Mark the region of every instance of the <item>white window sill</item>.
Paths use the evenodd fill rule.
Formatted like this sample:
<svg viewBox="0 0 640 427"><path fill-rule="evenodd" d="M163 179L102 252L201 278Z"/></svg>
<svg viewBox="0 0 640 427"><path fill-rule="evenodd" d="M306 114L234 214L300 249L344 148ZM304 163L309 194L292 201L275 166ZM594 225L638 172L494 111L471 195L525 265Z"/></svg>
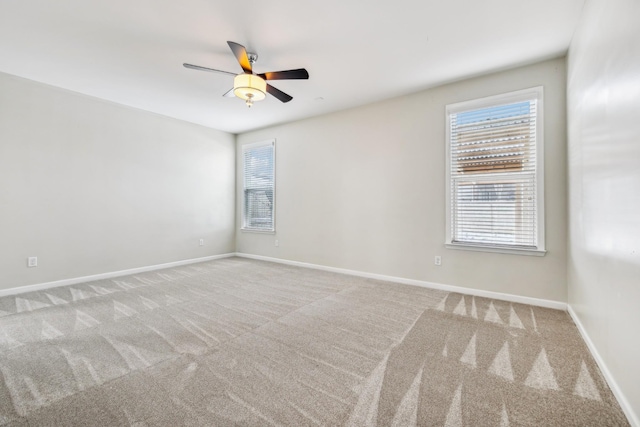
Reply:
<svg viewBox="0 0 640 427"><path fill-rule="evenodd" d="M546 254L546 250L534 249L529 249L513 248L493 246L487 246L477 245L462 243L446 243L445 247L449 249L475 251L488 252L510 254L518 255L537 256L543 256Z"/></svg>
<svg viewBox="0 0 640 427"><path fill-rule="evenodd" d="M253 233L262 234L275 234L275 230L265 230L257 229L245 228L241 228L240 231L243 232Z"/></svg>

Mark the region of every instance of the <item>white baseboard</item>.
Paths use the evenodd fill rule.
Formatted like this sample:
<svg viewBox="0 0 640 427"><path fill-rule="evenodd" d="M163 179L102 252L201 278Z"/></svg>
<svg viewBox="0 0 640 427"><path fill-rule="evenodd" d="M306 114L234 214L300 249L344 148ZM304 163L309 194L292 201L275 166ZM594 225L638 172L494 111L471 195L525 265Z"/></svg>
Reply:
<svg viewBox="0 0 640 427"><path fill-rule="evenodd" d="M307 263L282 259L242 253L236 253L236 256L241 257L272 262L344 274L410 285L477 296L549 308L563 310L567 310L567 304L563 302L516 295L470 288L404 278L339 268Z"/></svg>
<svg viewBox="0 0 640 427"><path fill-rule="evenodd" d="M577 327L582 337L590 351L602 373L632 427L640 427L640 419L624 395L608 368L604 360L600 355L595 345L588 334L582 323L570 304L567 305L567 310Z"/></svg>
<svg viewBox="0 0 640 427"><path fill-rule="evenodd" d="M202 262L235 256L235 253L224 254L204 257L178 261L154 265L141 267L118 271L60 280L51 282L29 285L6 289L0 289L0 297L10 295L42 290L56 287L69 285L122 276L151 271Z"/></svg>
<svg viewBox="0 0 640 427"><path fill-rule="evenodd" d="M57 287L116 277L185 265L236 256L253 259L326 271L373 279L410 285L489 298L562 310L567 310L567 304L563 302L489 291L457 286L391 276L320 265L277 258L241 253L229 253L218 255L172 262L123 270L73 278L6 289L0 289L0 297L10 295L42 290Z"/></svg>

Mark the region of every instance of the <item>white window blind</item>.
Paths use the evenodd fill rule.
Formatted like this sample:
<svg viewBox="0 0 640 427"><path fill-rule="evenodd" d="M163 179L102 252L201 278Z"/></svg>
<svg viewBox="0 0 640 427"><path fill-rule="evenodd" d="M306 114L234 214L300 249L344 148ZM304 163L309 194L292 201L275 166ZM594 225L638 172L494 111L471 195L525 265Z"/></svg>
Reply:
<svg viewBox="0 0 640 427"><path fill-rule="evenodd" d="M274 177L275 151L275 140L244 145L243 151L244 192L243 199L243 229L259 231L274 231L274 211L275 181Z"/></svg>
<svg viewBox="0 0 640 427"><path fill-rule="evenodd" d="M540 207L539 202L540 189L538 153L541 135L538 112L541 102L541 89L521 93L505 95L479 101L475 106L473 101L449 107L449 145L448 150L449 192L449 243L491 247L499 247L528 250L542 250Z"/></svg>

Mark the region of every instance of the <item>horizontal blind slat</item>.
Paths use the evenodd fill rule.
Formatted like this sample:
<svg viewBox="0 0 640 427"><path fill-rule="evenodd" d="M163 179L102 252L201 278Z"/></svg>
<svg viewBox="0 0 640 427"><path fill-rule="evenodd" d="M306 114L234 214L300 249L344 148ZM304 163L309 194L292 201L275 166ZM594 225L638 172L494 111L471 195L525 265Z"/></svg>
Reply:
<svg viewBox="0 0 640 427"><path fill-rule="evenodd" d="M535 196L537 107L536 99L528 101L450 114L450 142L451 208L452 241L527 247L535 246L537 237L537 210ZM492 176L488 181L484 176Z"/></svg>
<svg viewBox="0 0 640 427"><path fill-rule="evenodd" d="M249 229L262 230L274 230L273 217L274 195L274 146L271 141L267 143L254 145L243 148L244 171L244 227Z"/></svg>

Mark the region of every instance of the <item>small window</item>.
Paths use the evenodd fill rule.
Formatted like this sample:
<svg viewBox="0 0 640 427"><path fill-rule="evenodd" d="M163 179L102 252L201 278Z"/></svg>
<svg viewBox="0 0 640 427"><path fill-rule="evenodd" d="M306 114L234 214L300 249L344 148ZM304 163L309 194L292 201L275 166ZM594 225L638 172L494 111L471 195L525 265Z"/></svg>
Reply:
<svg viewBox="0 0 640 427"><path fill-rule="evenodd" d="M244 183L243 206L243 230L270 232L275 231L274 224L275 189L275 140L243 145L243 169Z"/></svg>
<svg viewBox="0 0 640 427"><path fill-rule="evenodd" d="M447 247L454 248L544 255L542 108L542 87L447 106Z"/></svg>

